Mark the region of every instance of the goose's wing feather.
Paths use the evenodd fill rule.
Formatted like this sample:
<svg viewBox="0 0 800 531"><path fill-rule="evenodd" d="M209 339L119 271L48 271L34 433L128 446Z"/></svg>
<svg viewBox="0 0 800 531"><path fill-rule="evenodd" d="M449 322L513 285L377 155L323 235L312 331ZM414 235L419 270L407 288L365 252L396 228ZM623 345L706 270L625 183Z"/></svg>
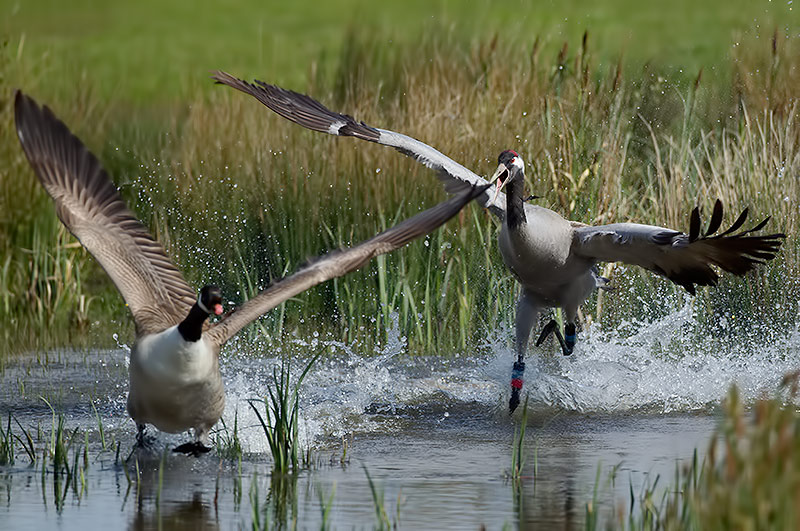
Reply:
<svg viewBox="0 0 800 531"><path fill-rule="evenodd" d="M374 257L395 250L418 237L429 233L439 227L457 213L470 201L485 192L486 186L474 188L439 204L414 216L354 247L335 251L316 259L293 274L275 283L244 304L210 329L207 336L218 345L222 344L251 322L288 299L316 285L331 279L342 276L361 267Z"/></svg>
<svg viewBox="0 0 800 531"><path fill-rule="evenodd" d="M339 136L350 136L392 147L434 170L445 185L447 191L454 194L464 193L474 186L486 185L487 181L462 165L456 162L427 144L406 135L391 131L372 127L345 114L341 114L331 110L309 96L268 84L257 80L253 84L221 71L216 71L211 77L218 83L230 86L254 97L263 104L284 118L312 130ZM493 191L488 190L475 199L479 204L499 217L503 217L505 210L505 193L500 193L495 201Z"/></svg>
<svg viewBox="0 0 800 531"><path fill-rule="evenodd" d="M746 220L747 210L743 212L730 228L718 235L713 234L719 228L722 218L722 204L718 199L707 231L701 236L699 211L696 207L692 213L689 234L661 227L627 223L578 228L574 231L573 251L576 255L596 261L619 261L644 267L661 275L682 286L691 294L695 294L695 286L715 285L719 276L711 266L716 266L725 271L738 275L743 275L765 261L773 259L779 250L785 235L780 233L761 235L753 234L763 228L769 218L750 229L736 233Z"/></svg>
<svg viewBox="0 0 800 531"><path fill-rule="evenodd" d="M24 151L40 181L55 203L57 215L67 228L98 261L119 290L132 313L139 333L147 333L162 330L179 322L188 312L195 299L195 294L166 254L163 248L125 205L117 190L97 159L46 106L42 108L31 98L17 91L15 99L15 117L17 133Z"/></svg>

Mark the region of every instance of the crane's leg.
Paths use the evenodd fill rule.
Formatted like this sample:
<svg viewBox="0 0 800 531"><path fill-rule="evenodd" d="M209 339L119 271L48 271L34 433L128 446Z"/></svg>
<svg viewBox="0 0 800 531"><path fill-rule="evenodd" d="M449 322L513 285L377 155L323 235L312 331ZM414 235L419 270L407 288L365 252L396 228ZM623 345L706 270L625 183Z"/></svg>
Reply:
<svg viewBox="0 0 800 531"><path fill-rule="evenodd" d="M516 323L515 321L516 335L515 348L517 355L517 360L514 364L512 369L511 390L511 396L509 402L509 409L511 413L516 409L520 402L520 395L523 382L523 377L525 368L524 357L532 328L538 317L539 313L539 306L534 297L524 290L518 302L516 313Z"/></svg>
<svg viewBox="0 0 800 531"><path fill-rule="evenodd" d="M536 346L539 346L551 333L555 335L560 345L564 356L568 356L573 352L576 341L576 323L577 309L572 310L567 307L566 312L567 321L564 328L563 336L558 328L557 320L553 319L546 324L542 330L536 342Z"/></svg>
<svg viewBox="0 0 800 531"><path fill-rule="evenodd" d="M565 306L566 320L564 335L564 343L565 343L563 351L564 355L568 355L572 353L574 349L576 341L577 306Z"/></svg>

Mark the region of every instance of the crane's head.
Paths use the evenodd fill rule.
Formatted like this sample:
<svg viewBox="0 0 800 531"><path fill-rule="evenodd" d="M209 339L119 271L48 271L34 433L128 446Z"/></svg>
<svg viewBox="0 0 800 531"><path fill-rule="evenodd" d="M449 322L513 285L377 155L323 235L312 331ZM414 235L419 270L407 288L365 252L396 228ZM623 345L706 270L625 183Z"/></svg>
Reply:
<svg viewBox="0 0 800 531"><path fill-rule="evenodd" d="M524 179L524 161L518 153L512 150L505 150L498 156L498 167L492 176L489 180L490 183L497 181L498 182L494 199L496 199L501 189L509 182L516 179Z"/></svg>

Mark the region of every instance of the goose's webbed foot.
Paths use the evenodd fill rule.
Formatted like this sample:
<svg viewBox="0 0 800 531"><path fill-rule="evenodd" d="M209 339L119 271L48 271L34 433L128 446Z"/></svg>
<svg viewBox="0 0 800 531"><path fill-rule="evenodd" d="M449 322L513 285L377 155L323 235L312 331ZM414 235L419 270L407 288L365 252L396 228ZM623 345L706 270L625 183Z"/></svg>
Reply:
<svg viewBox="0 0 800 531"><path fill-rule="evenodd" d="M195 457L199 457L203 454L208 452L213 448L205 446L202 442L197 441L189 443L185 443L173 449L173 452L186 454Z"/></svg>

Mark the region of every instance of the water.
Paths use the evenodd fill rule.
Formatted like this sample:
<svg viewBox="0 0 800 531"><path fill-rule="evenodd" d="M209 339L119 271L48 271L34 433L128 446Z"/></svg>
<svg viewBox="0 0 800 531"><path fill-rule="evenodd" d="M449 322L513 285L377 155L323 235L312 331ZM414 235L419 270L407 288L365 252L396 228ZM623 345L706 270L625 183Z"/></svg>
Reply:
<svg viewBox="0 0 800 531"><path fill-rule="evenodd" d="M125 412L127 350L37 353L14 359L0 377L0 412L5 420L9 411L25 426L49 435L53 409L66 415L68 429L80 428L90 433L86 487L80 496L70 488L60 507L53 475L30 467L19 449L17 464L0 468L0 528L74 529L93 528L250 528L254 518L275 522L297 522L300 529L320 528L323 507L331 503L327 520L333 528L372 528L377 522L367 471L382 494L388 518L409 529L525 528L535 523L569 528L582 526L587 502L591 501L598 476L601 513L610 518L616 507L627 508L630 487L637 493L661 475L660 486L669 483L677 464L705 452L727 390L735 381L748 401L772 392L785 372L799 368L796 332L781 341L754 346L752 341L692 341L693 351L687 354L680 348L687 337L683 326L694 321L688 306L651 323L636 323L628 336L592 329L583 335L572 357L530 356L525 387L530 397L524 479L517 484L508 479L514 433L520 419L506 414L512 353L505 343L509 331L497 331L472 355L407 357L402 337L394 333L380 351L366 356L357 346L319 340L296 340L262 358L240 357L236 343L226 351L222 365L228 399L224 418L230 428L236 415L245 456L240 464L210 454L198 459L161 452L186 440L186 436L153 433L149 451L138 453L141 479L129 481L113 450L102 451L94 404L101 418L107 441L119 441L123 459L132 447L135 429ZM247 400L265 396L281 354L291 357L295 376L312 354L326 350L302 387L301 440L311 449L313 465L291 482L270 483L267 443Z"/></svg>

